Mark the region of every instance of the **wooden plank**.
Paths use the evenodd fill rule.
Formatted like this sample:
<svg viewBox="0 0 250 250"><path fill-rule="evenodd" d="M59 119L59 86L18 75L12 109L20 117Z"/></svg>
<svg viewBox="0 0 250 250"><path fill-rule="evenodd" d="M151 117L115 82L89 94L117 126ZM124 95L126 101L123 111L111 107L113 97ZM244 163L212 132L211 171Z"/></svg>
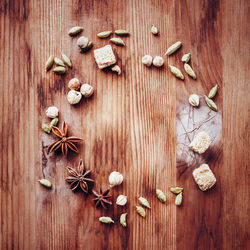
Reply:
<svg viewBox="0 0 250 250"><path fill-rule="evenodd" d="M249 73L249 39L247 9L247 1L241 1L236 5L231 1L152 1L34 1L2 1L0 5L0 85L1 89L0 104L5 108L0 109L1 138L0 169L1 226L0 241L1 249L199 249L245 249L248 243L249 235L247 230L249 206L248 189L249 181L248 158L249 138L248 126L249 115L247 94ZM210 129L215 128L212 149L204 158L195 158L195 164L179 167L178 126L183 117L183 109L187 107L187 96L194 91L201 95L208 92L216 81L220 85L219 93L215 100L219 108L216 118L204 127ZM65 166L76 167L81 157L87 168L92 170L96 188L108 188L108 174L115 170L122 172L125 179L122 185L111 190L114 204L118 194L127 194L129 202L125 208L120 208L115 205L106 211L95 208L92 195L86 196L80 192L72 193L65 181L67 174ZM122 70L121 77L109 71L98 70L93 58L93 50L85 54L80 54L76 45L77 38L68 37L67 32L73 25L81 25L85 28L82 34L92 39L95 49L104 45L109 41L97 38L96 33L103 30L125 28L131 32L131 36L124 39L127 47L113 46ZM41 123L50 121L45 117L46 107L56 105L60 111L60 125L65 120L69 126L69 135L76 135L84 139L78 156L72 152L66 160L60 155L46 154L45 149L55 138L40 131ZM91 83L96 89L94 96L76 106L70 106L65 98L68 91L67 82L73 77L77 77L83 82ZM205 194L198 189L191 176L193 168L204 159L208 161L218 180L216 188ZM161 69L144 67L141 63L143 54L163 55L168 45L177 40L183 41L183 47L175 56L167 57L165 66ZM168 70L167 63L174 64L183 69L179 59L187 49L192 53L191 63L197 74L196 82L186 76L185 83L180 83ZM59 56L62 51L73 61L73 68L68 70L64 77L44 72L44 63L50 54ZM174 204L174 196L167 191L173 185L184 185L184 205L177 209ZM152 208L144 219L136 214L135 210L140 194L148 199ZM167 205L160 203L155 196L156 187L167 192ZM97 219L103 215L110 216L116 220L116 225L101 225ZM54 188L47 190L38 184L36 180L43 177L50 179ZM124 229L119 223L119 214L128 211L128 228ZM160 36L154 37L149 30L153 23L160 29ZM199 111L207 110L203 101ZM193 113L196 119L202 113ZM235 92L235 82L239 88Z"/></svg>

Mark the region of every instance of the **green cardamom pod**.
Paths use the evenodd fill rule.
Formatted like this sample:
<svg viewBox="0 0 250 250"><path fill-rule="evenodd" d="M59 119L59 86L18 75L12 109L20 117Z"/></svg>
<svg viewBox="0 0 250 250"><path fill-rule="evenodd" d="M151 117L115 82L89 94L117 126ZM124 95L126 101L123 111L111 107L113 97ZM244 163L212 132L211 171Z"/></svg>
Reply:
<svg viewBox="0 0 250 250"><path fill-rule="evenodd" d="M182 57L181 61L187 63L190 61L191 53L186 53L188 54L184 54Z"/></svg>
<svg viewBox="0 0 250 250"><path fill-rule="evenodd" d="M48 59L45 64L45 68L47 72L49 70L49 68L50 70L53 65L54 61L54 57L51 55Z"/></svg>
<svg viewBox="0 0 250 250"><path fill-rule="evenodd" d="M126 221L126 219L127 213L122 213L124 214L121 214L120 218L120 222L123 227L126 227L127 226Z"/></svg>
<svg viewBox="0 0 250 250"><path fill-rule="evenodd" d="M182 45L183 44L179 41L169 47L167 50L168 51L164 54L167 55L171 55L172 54L179 49Z"/></svg>
<svg viewBox="0 0 250 250"><path fill-rule="evenodd" d="M143 217L147 216L146 215L146 212L144 208L140 206L136 206L136 210L139 215Z"/></svg>
<svg viewBox="0 0 250 250"><path fill-rule="evenodd" d="M109 37L112 33L112 31L104 31L99 33L96 35L100 38L105 38Z"/></svg>
<svg viewBox="0 0 250 250"><path fill-rule="evenodd" d="M42 130L47 133L49 134L51 131L51 126L47 124L42 124Z"/></svg>
<svg viewBox="0 0 250 250"><path fill-rule="evenodd" d="M184 66L184 70L185 68L186 73L194 79L196 79L196 74L195 73L189 64L185 63Z"/></svg>
<svg viewBox="0 0 250 250"><path fill-rule="evenodd" d="M182 193L183 192L179 193L176 197L175 201L175 205L180 206L182 203Z"/></svg>
<svg viewBox="0 0 250 250"><path fill-rule="evenodd" d="M62 66L58 66L54 68L53 71L54 72L57 74L64 74L66 72L66 68Z"/></svg>
<svg viewBox="0 0 250 250"><path fill-rule="evenodd" d="M179 187L173 187L169 189L171 190L170 191L175 194L178 194L182 192L183 190L183 188Z"/></svg>
<svg viewBox="0 0 250 250"><path fill-rule="evenodd" d="M56 57L55 56L54 61L56 65L65 67L64 63L63 62L60 58Z"/></svg>
<svg viewBox="0 0 250 250"><path fill-rule="evenodd" d="M61 53L62 57L62 58L64 62L68 67L72 68L72 64L70 58L68 58L65 54Z"/></svg>
<svg viewBox="0 0 250 250"><path fill-rule="evenodd" d="M93 47L93 45L92 41L89 41L86 47L80 49L81 53L87 52L89 50Z"/></svg>
<svg viewBox="0 0 250 250"><path fill-rule="evenodd" d="M81 32L82 30L83 32L83 27L77 26L73 27L68 31L68 33L70 36L75 36Z"/></svg>
<svg viewBox="0 0 250 250"><path fill-rule="evenodd" d="M108 224L113 223L115 222L111 219L113 218L107 217L100 217L99 220L100 222Z"/></svg>
<svg viewBox="0 0 250 250"><path fill-rule="evenodd" d="M218 109L216 104L210 99L206 96L204 96L205 98L205 100L209 108L213 110L213 111L217 111Z"/></svg>
<svg viewBox="0 0 250 250"><path fill-rule="evenodd" d="M111 38L110 41L115 44L117 45L124 46L125 46L125 43L122 39L118 38Z"/></svg>
<svg viewBox="0 0 250 250"><path fill-rule="evenodd" d="M217 93L218 87L217 83L210 91L208 95L208 98L212 99Z"/></svg>
<svg viewBox="0 0 250 250"><path fill-rule="evenodd" d="M139 201L141 205L150 209L151 208L149 203L146 198L142 197L139 197Z"/></svg>
<svg viewBox="0 0 250 250"><path fill-rule="evenodd" d="M116 29L114 33L117 35L122 36L128 36L130 34L129 31L121 29L118 29L117 31Z"/></svg>
<svg viewBox="0 0 250 250"><path fill-rule="evenodd" d="M41 179L37 181L41 183L40 184L48 188L51 188L52 185L50 181L46 179Z"/></svg>
<svg viewBox="0 0 250 250"><path fill-rule="evenodd" d="M161 202L165 203L167 199L166 200L166 195L163 193L164 192L159 189L156 189L156 193L157 197Z"/></svg>
<svg viewBox="0 0 250 250"><path fill-rule="evenodd" d="M57 118L55 118L51 120L50 127L51 129L53 126L57 126L59 119Z"/></svg>
<svg viewBox="0 0 250 250"><path fill-rule="evenodd" d="M170 69L171 72L178 78L182 80L184 80L184 76L180 70L174 66L169 65Z"/></svg>

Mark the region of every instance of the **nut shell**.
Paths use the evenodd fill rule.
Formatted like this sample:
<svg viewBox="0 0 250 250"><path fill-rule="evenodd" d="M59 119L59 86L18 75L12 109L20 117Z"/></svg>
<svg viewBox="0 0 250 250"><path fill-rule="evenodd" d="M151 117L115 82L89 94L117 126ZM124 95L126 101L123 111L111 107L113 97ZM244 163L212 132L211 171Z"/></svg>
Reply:
<svg viewBox="0 0 250 250"><path fill-rule="evenodd" d="M79 103L82 97L81 93L77 91L73 90L71 90L68 92L67 99L70 104L75 104Z"/></svg>
<svg viewBox="0 0 250 250"><path fill-rule="evenodd" d="M80 82L77 78L73 78L69 81L68 86L68 88L72 90L78 90L80 87Z"/></svg>

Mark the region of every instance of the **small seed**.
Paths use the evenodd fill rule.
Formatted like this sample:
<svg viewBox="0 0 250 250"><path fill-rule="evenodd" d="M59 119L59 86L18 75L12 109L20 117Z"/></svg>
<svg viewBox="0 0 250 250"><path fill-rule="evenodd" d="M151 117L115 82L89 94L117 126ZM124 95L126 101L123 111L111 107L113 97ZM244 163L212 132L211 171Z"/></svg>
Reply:
<svg viewBox="0 0 250 250"><path fill-rule="evenodd" d="M179 193L176 197L175 201L175 205L180 206L182 203L182 193L183 192Z"/></svg>
<svg viewBox="0 0 250 250"><path fill-rule="evenodd" d="M54 73L55 71L55 73L60 75L65 73L66 72L66 68L62 66L58 66L54 68L53 71Z"/></svg>
<svg viewBox="0 0 250 250"><path fill-rule="evenodd" d="M83 27L78 26L74 26L76 27L72 27L69 31L68 34L71 36L75 36L81 32L82 30L83 32Z"/></svg>
<svg viewBox="0 0 250 250"><path fill-rule="evenodd" d="M170 191L175 194L178 194L182 192L183 190L183 188L179 187L173 187L169 189L171 190Z"/></svg>
<svg viewBox="0 0 250 250"><path fill-rule="evenodd" d="M124 214L121 214L120 218L120 222L123 227L126 227L127 226L126 221L126 219L127 213L122 213Z"/></svg>
<svg viewBox="0 0 250 250"><path fill-rule="evenodd" d="M125 46L125 43L122 39L118 38L111 38L110 41L115 44L117 45L124 46Z"/></svg>
<svg viewBox="0 0 250 250"><path fill-rule="evenodd" d="M54 61L56 65L65 67L64 63L63 62L60 58L56 57L55 56Z"/></svg>
<svg viewBox="0 0 250 250"><path fill-rule="evenodd" d="M180 70L174 66L169 65L171 72L178 78L184 80L184 76Z"/></svg>
<svg viewBox="0 0 250 250"><path fill-rule="evenodd" d="M212 99L217 93L218 87L217 83L210 91L208 95L208 98Z"/></svg>
<svg viewBox="0 0 250 250"><path fill-rule="evenodd" d="M49 68L50 70L53 65L54 61L54 57L51 55L48 59L45 64L45 68L47 72L49 70Z"/></svg>
<svg viewBox="0 0 250 250"><path fill-rule="evenodd" d="M108 224L113 223L115 222L111 219L113 218L107 217L100 217L99 220L100 222Z"/></svg>
<svg viewBox="0 0 250 250"><path fill-rule="evenodd" d="M170 55L177 51L182 45L183 44L179 41L169 47L167 50L168 51L164 54L166 55Z"/></svg>
<svg viewBox="0 0 250 250"><path fill-rule="evenodd" d="M47 133L49 134L51 131L51 126L47 124L42 124L42 130Z"/></svg>
<svg viewBox="0 0 250 250"><path fill-rule="evenodd" d="M184 66L184 70L185 68L186 73L194 79L196 79L196 75L193 70L189 64L185 63Z"/></svg>
<svg viewBox="0 0 250 250"><path fill-rule="evenodd" d="M166 201L166 195L163 193L164 192L159 189L156 189L156 193L157 197L161 202L165 203Z"/></svg>
<svg viewBox="0 0 250 250"><path fill-rule="evenodd" d="M104 31L99 33L96 35L100 38L105 38L109 37L112 33L112 31Z"/></svg>
<svg viewBox="0 0 250 250"><path fill-rule="evenodd" d="M146 212L144 208L140 206L136 206L136 210L139 215L143 217L147 216L146 215Z"/></svg>
<svg viewBox="0 0 250 250"><path fill-rule="evenodd" d="M115 34L121 36L128 36L130 34L129 31L121 29L117 29L119 30L115 30Z"/></svg>
<svg viewBox="0 0 250 250"><path fill-rule="evenodd" d="M139 201L141 205L150 209L151 208L149 203L146 198L142 197L139 197Z"/></svg>
<svg viewBox="0 0 250 250"><path fill-rule="evenodd" d="M52 185L50 181L46 179L41 179L37 181L41 183L40 184L48 188L51 188Z"/></svg>
<svg viewBox="0 0 250 250"><path fill-rule="evenodd" d="M154 35L158 35L158 28L154 25L152 25L151 29L151 33Z"/></svg>
<svg viewBox="0 0 250 250"><path fill-rule="evenodd" d="M72 68L72 64L70 58L68 58L65 54L61 53L62 57L62 58L64 62L68 67Z"/></svg>
<svg viewBox="0 0 250 250"><path fill-rule="evenodd" d="M191 53L186 53L188 54L184 54L181 60L183 62L188 63L190 61Z"/></svg>
<svg viewBox="0 0 250 250"><path fill-rule="evenodd" d="M56 118L52 119L52 121L50 122L50 126L52 129L52 126L57 126L59 119L57 118Z"/></svg>
<svg viewBox="0 0 250 250"><path fill-rule="evenodd" d="M93 45L92 41L89 41L87 46L85 48L81 48L81 53L87 52L89 50L93 47Z"/></svg>
<svg viewBox="0 0 250 250"><path fill-rule="evenodd" d="M205 100L210 109L214 110L215 111L219 110L218 109L216 104L210 99L206 96L204 96L205 98Z"/></svg>

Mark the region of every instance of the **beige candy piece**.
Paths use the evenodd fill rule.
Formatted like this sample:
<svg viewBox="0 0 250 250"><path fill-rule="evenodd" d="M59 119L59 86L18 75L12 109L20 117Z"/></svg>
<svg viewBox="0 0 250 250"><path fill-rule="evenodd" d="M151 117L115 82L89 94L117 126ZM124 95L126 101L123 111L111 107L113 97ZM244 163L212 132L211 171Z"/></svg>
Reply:
<svg viewBox="0 0 250 250"><path fill-rule="evenodd" d="M107 45L98 49L94 50L94 57L99 68L102 69L109 66L114 64L116 63L116 59L111 46L109 45Z"/></svg>
<svg viewBox="0 0 250 250"><path fill-rule="evenodd" d="M216 179L213 173L207 164L202 164L201 166L193 171L193 176L200 189L200 190L205 191L211 188L216 183Z"/></svg>
<svg viewBox="0 0 250 250"><path fill-rule="evenodd" d="M209 135L205 132L204 131L199 133L198 133L194 139L192 141L189 146L189 148L198 153L201 154L205 152L207 150L211 143L211 139Z"/></svg>

